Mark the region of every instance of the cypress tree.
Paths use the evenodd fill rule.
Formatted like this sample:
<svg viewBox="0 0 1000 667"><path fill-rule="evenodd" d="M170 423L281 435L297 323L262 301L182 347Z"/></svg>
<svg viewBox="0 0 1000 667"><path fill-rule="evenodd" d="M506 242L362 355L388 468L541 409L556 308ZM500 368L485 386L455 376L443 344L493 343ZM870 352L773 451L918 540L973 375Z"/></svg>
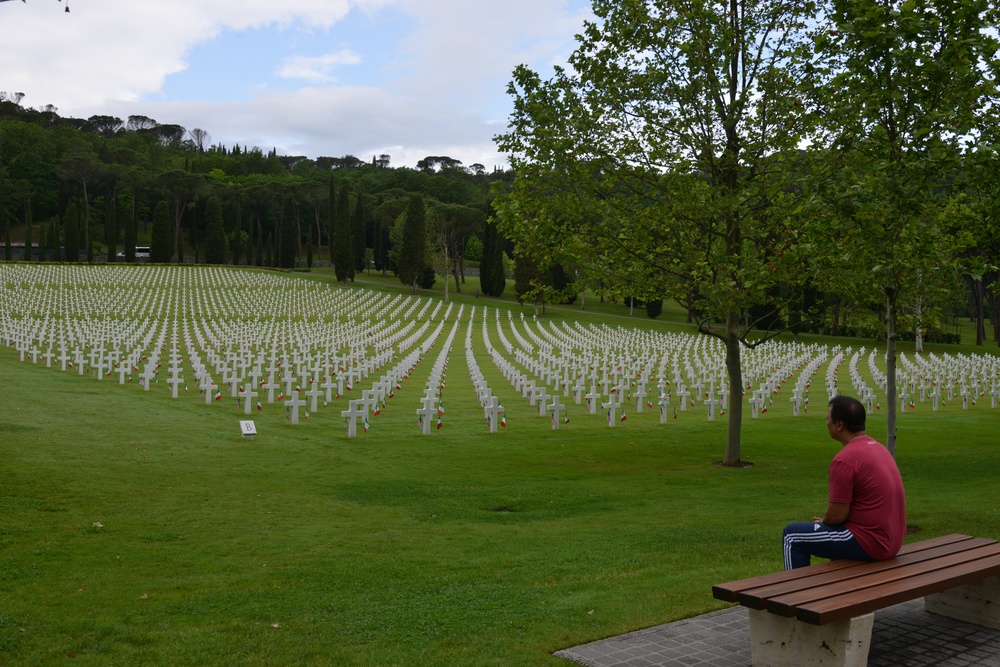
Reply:
<svg viewBox="0 0 1000 667"><path fill-rule="evenodd" d="M64 238L63 242L66 262L75 262L79 261L80 248L79 243L79 212L75 202L71 202L67 208L65 219Z"/></svg>
<svg viewBox="0 0 1000 667"><path fill-rule="evenodd" d="M326 235L329 240L330 258L330 263L336 266L337 260L333 240L337 233L337 185L333 181L333 176L330 176L330 182L329 193L327 197L329 200L329 205L327 208L327 214Z"/></svg>
<svg viewBox="0 0 1000 667"><path fill-rule="evenodd" d="M5 260L9 262L13 260L12 249L12 244L10 236L11 232L5 206L4 199L5 186L4 175L7 171L2 167L0 167L0 230L3 231L5 239Z"/></svg>
<svg viewBox="0 0 1000 667"><path fill-rule="evenodd" d="M241 261L243 249L241 214L241 209L237 201L235 216L235 229L232 247L233 255L232 261L233 265L239 265Z"/></svg>
<svg viewBox="0 0 1000 667"><path fill-rule="evenodd" d="M59 252L59 247L60 241L58 221L57 219L53 219L50 224L49 231L47 235L48 245L50 252L49 257L54 261L59 261L60 257Z"/></svg>
<svg viewBox="0 0 1000 667"><path fill-rule="evenodd" d="M137 221L135 217L135 206L130 205L128 218L125 223L124 236L124 250L126 262L135 262L135 247L137 243ZM134 198L134 193L130 196Z"/></svg>
<svg viewBox="0 0 1000 667"><path fill-rule="evenodd" d="M346 284L348 279L354 279L354 268L353 245L351 237L349 202L347 186L343 185L337 197L337 208L332 237L334 267L337 280Z"/></svg>
<svg viewBox="0 0 1000 667"><path fill-rule="evenodd" d="M29 262L32 258L33 248L32 227L32 223L30 215L30 206L24 210L26 210L26 225L24 239L24 246L22 255L22 259Z"/></svg>
<svg viewBox="0 0 1000 667"><path fill-rule="evenodd" d="M213 196L206 202L206 228L205 251L205 261L209 264L225 264L226 248L226 238L223 221L223 212L220 198Z"/></svg>
<svg viewBox="0 0 1000 667"><path fill-rule="evenodd" d="M503 262L503 244L495 223L490 222L485 226L483 244L483 255L480 270L481 285L483 293L489 296L500 297L506 288L506 279Z"/></svg>
<svg viewBox="0 0 1000 667"><path fill-rule="evenodd" d="M278 248L278 263L281 268L289 269L294 268L295 264L296 254L298 246L297 228L290 203L282 213L279 219L280 229L280 236Z"/></svg>
<svg viewBox="0 0 1000 667"><path fill-rule="evenodd" d="M354 268L356 272L363 272L365 268L366 242L366 209L362 192L358 190L353 218L352 231Z"/></svg>
<svg viewBox="0 0 1000 667"><path fill-rule="evenodd" d="M173 255L173 223L168 205L165 200L160 200L154 211L150 261L160 263L168 263Z"/></svg>
<svg viewBox="0 0 1000 667"><path fill-rule="evenodd" d="M105 244L107 248L107 262L116 262L117 232L116 207L116 199L113 192L110 192L106 203L105 220Z"/></svg>

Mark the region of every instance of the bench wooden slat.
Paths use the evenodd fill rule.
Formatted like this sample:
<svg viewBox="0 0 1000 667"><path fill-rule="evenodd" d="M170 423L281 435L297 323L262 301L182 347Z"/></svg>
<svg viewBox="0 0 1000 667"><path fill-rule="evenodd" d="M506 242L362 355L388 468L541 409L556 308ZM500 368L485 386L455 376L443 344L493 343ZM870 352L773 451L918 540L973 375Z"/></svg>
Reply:
<svg viewBox="0 0 1000 667"><path fill-rule="evenodd" d="M825 609L831 609L837 604L848 607L869 592L881 586L898 583L898 587L902 587L924 575L933 575L943 581L947 581L951 572L964 572L978 567L989 558L1000 558L1000 543L994 542L981 547L939 557L931 561L905 564L875 571L870 574L850 578L766 599L767 610L778 615L788 617L797 616L797 611L806 607L815 608L820 604ZM906 600L922 597L923 593L915 593ZM848 618L868 612L848 613ZM840 601L833 604L824 604L832 600ZM878 565L877 562L865 565Z"/></svg>
<svg viewBox="0 0 1000 667"><path fill-rule="evenodd" d="M929 560L997 544L995 540L984 538L974 538L916 550L910 550L886 561L867 562L851 561L852 565L850 569L844 568L834 571L824 571L772 585L741 591L738 599L742 605L755 609L763 609L769 600L798 593L816 592L815 597L821 597L824 585L848 585L851 580L860 577L869 578L905 566L916 565Z"/></svg>
<svg viewBox="0 0 1000 667"><path fill-rule="evenodd" d="M875 611L879 609L950 589L956 586L978 582L985 578L1000 575L1000 555L995 555L957 566L914 576L904 580L888 582L877 586L812 603L798 608L795 615L798 620L818 625L842 620Z"/></svg>
<svg viewBox="0 0 1000 667"><path fill-rule="evenodd" d="M722 584L714 585L712 589L714 598L729 602L741 602L741 595L743 591L800 579L804 577L827 572L832 572L859 565L859 561L845 560L835 560L798 569L783 571ZM968 540L977 539L967 535L953 534L905 545L900 551L900 554L914 553L927 549Z"/></svg>

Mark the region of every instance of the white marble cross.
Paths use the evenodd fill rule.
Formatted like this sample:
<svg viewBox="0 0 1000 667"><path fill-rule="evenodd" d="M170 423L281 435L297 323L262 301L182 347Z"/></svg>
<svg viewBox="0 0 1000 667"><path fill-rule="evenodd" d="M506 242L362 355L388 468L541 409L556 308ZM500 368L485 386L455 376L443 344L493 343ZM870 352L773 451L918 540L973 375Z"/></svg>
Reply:
<svg viewBox="0 0 1000 667"><path fill-rule="evenodd" d="M491 396L489 403L484 409L489 427L491 433L497 433L501 416L506 409L499 403L499 399L495 396Z"/></svg>
<svg viewBox="0 0 1000 667"><path fill-rule="evenodd" d="M616 414L617 410L622 405L616 392L613 392L609 397L608 401L602 403L602 408L608 410L607 414L608 426L612 428L616 426Z"/></svg>
<svg viewBox="0 0 1000 667"><path fill-rule="evenodd" d="M292 398L285 400L284 403L286 411L290 411L290 418L291 424L296 425L299 423L299 408L306 405L306 401L299 398L299 390L292 391Z"/></svg>
<svg viewBox="0 0 1000 667"><path fill-rule="evenodd" d="M357 422L358 418L365 418L367 414L367 408L359 408L357 404L359 400L351 400L349 403L349 409L341 412L341 416L345 418L345 428L348 438L357 438Z"/></svg>
<svg viewBox="0 0 1000 667"><path fill-rule="evenodd" d="M560 412L566 411L566 406L561 404L559 398L558 393L552 396L551 404L550 402L546 407L547 411L551 414L552 430L559 430L560 416Z"/></svg>
<svg viewBox="0 0 1000 667"><path fill-rule="evenodd" d="M248 415L252 414L253 404L253 399L258 396L258 392L254 391L253 382L244 385L244 386L238 393L239 397L243 402L244 414Z"/></svg>

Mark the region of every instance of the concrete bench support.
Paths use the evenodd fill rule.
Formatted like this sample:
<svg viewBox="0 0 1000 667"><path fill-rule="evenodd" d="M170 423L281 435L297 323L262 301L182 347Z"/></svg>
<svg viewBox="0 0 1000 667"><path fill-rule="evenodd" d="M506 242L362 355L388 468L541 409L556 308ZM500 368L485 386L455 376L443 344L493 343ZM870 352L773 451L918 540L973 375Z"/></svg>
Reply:
<svg viewBox="0 0 1000 667"><path fill-rule="evenodd" d="M969 623L1000 630L1000 577L990 577L979 582L963 585L925 597L925 607L926 611Z"/></svg>
<svg viewBox="0 0 1000 667"><path fill-rule="evenodd" d="M801 622L793 618L785 618L763 610L749 609L752 663L754 667L866 667L871 642L874 614L870 613L846 620L819 626Z"/></svg>

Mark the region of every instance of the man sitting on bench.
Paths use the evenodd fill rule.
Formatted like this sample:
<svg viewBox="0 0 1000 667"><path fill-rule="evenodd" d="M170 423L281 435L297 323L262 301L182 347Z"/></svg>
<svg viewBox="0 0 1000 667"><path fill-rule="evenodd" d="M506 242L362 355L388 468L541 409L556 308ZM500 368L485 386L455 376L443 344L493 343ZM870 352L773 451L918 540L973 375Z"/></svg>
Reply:
<svg viewBox="0 0 1000 667"><path fill-rule="evenodd" d="M863 561L885 560L897 555L905 536L905 496L901 477L893 457L883 445L865 433L866 412L864 407L857 399L838 395L829 402L827 425L830 436L842 444L842 449L834 456L829 469L829 500L825 514L809 522L794 522L785 527L783 541L785 569L791 569L808 566L812 555L828 559L851 559Z"/></svg>

